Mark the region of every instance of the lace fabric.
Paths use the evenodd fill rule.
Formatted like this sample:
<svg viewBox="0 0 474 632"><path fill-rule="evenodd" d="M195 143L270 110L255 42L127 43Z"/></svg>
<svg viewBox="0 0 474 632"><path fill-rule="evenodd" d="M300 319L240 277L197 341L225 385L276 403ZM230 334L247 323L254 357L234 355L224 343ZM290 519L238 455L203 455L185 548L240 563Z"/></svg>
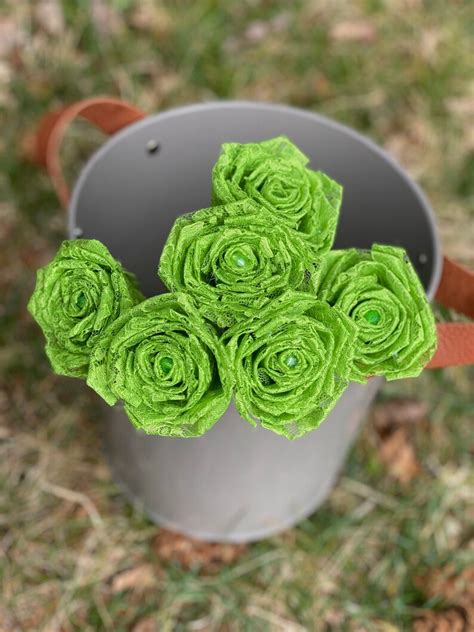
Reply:
<svg viewBox="0 0 474 632"><path fill-rule="evenodd" d="M421 283L406 253L402 248L375 244L369 252L355 249L332 251L322 258L321 271L317 284L316 296L341 310L352 319L357 326L357 343L351 379L363 383L372 375L382 375L388 380L418 376L435 352L437 341L435 320Z"/></svg>
<svg viewBox="0 0 474 632"><path fill-rule="evenodd" d="M235 402L241 416L254 425L258 419L263 426L290 439L296 438L317 427L329 413L348 384L355 349L356 325L337 308L332 307L307 293L290 290L266 306L252 319L229 329L222 337L229 351L236 384Z"/></svg>
<svg viewBox="0 0 474 632"><path fill-rule="evenodd" d="M178 437L194 437L202 435L220 419L230 403L233 387L233 378L226 349L221 343L211 325L205 322L189 296L183 293L159 295L145 300L114 321L97 343L92 354L87 382L110 406L121 400L133 425L149 434Z"/></svg>
<svg viewBox="0 0 474 632"><path fill-rule="evenodd" d="M192 214L180 216L175 222L164 247L159 266L159 275L170 291L185 291L194 298L202 314L219 327L224 329L242 320L248 319L272 299L277 297L289 289L315 291L318 272L318 263L307 243L298 232L284 225L275 224L274 217L249 199L198 211Z"/></svg>
<svg viewBox="0 0 474 632"><path fill-rule="evenodd" d="M243 144L233 143L224 143L219 157L212 171L213 204L224 204L234 201L251 199L273 216L273 224L285 225L300 232L312 247L315 256L330 251L334 240L342 197L342 187L323 173L306 168L309 160L287 137L281 136L263 142Z"/></svg>
<svg viewBox="0 0 474 632"><path fill-rule="evenodd" d="M123 268L119 262L114 259L106 247L98 240L64 240L54 259L46 266L37 271L36 287L28 305L28 309L42 329L46 339L46 352L54 371L62 375L85 378L87 375L90 355L95 343L107 326L133 306L143 299L134 277Z"/></svg>

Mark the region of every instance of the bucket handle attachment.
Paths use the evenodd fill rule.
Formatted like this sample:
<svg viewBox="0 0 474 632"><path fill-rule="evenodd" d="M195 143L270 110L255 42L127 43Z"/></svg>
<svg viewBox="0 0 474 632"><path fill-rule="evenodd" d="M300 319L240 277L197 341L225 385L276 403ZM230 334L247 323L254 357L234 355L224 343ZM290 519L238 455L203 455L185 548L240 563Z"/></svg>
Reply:
<svg viewBox="0 0 474 632"><path fill-rule="evenodd" d="M46 169L56 193L63 207L67 208L69 200L69 190L63 174L60 157L60 149L66 130L76 117L81 117L93 124L106 134L110 135L135 122L145 117L145 113L136 107L118 98L102 97L85 99L49 112L41 120L35 132L31 138L31 160Z"/></svg>
<svg viewBox="0 0 474 632"><path fill-rule="evenodd" d="M427 364L426 368L439 368L474 364L474 323L458 322L460 323L437 323L438 347L432 360ZM445 256L443 260L443 266L441 280L434 299L440 304L472 319L474 318L474 272Z"/></svg>
<svg viewBox="0 0 474 632"><path fill-rule="evenodd" d="M80 101L47 113L41 120L31 140L31 160L46 169L60 202L65 209L69 204L69 190L63 175L60 158L60 149L66 130L76 117L82 117L109 135L147 116L140 109L118 98L104 97L97 97ZM459 322L453 323L437 323L438 346L434 356L425 368L441 368L474 364L474 323ZM474 272L444 256L441 280L434 299L440 304L472 319L474 318Z"/></svg>

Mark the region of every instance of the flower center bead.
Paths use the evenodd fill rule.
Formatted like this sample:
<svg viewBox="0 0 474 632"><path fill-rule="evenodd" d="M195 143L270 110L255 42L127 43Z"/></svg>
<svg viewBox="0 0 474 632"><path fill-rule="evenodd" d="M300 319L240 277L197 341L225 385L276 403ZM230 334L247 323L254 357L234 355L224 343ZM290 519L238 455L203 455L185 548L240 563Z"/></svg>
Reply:
<svg viewBox="0 0 474 632"><path fill-rule="evenodd" d="M165 357L160 358L159 363L161 369L162 369L163 373L168 374L171 370L173 366L173 360L172 358L168 356L163 356Z"/></svg>
<svg viewBox="0 0 474 632"><path fill-rule="evenodd" d="M373 325L377 325L380 321L381 317L380 313L376 310L370 310L364 314L364 317L367 322Z"/></svg>
<svg viewBox="0 0 474 632"><path fill-rule="evenodd" d="M77 306L79 309L83 308L86 302L86 298L84 293L82 291L78 296L76 302Z"/></svg>
<svg viewBox="0 0 474 632"><path fill-rule="evenodd" d="M286 358L285 362L288 367L292 368L298 365L298 359L293 355L291 355Z"/></svg>
<svg viewBox="0 0 474 632"><path fill-rule="evenodd" d="M237 267L242 268L244 268L247 264L247 259L241 254L235 254L233 258L234 263Z"/></svg>

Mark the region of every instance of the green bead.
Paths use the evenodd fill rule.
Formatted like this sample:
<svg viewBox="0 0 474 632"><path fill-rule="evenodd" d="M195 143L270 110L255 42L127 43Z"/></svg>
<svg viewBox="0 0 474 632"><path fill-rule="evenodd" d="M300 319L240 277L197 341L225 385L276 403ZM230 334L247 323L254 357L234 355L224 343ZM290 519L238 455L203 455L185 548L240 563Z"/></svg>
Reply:
<svg viewBox="0 0 474 632"><path fill-rule="evenodd" d="M77 299L76 303L78 308L83 308L86 302L86 298L83 292L81 292L77 298Z"/></svg>
<svg viewBox="0 0 474 632"><path fill-rule="evenodd" d="M239 255L235 255L234 258L234 262L236 266L242 268L246 266L247 262L247 261L244 256Z"/></svg>
<svg viewBox="0 0 474 632"><path fill-rule="evenodd" d="M370 310L364 314L364 317L366 321L373 325L377 325L380 321L381 317L380 313L376 310Z"/></svg>
<svg viewBox="0 0 474 632"><path fill-rule="evenodd" d="M285 362L288 367L292 368L298 365L298 359L293 355L291 355L287 357Z"/></svg>
<svg viewBox="0 0 474 632"><path fill-rule="evenodd" d="M173 366L173 360L172 358L168 356L163 356L165 357L160 358L159 363L160 367L165 374L168 374L171 370Z"/></svg>

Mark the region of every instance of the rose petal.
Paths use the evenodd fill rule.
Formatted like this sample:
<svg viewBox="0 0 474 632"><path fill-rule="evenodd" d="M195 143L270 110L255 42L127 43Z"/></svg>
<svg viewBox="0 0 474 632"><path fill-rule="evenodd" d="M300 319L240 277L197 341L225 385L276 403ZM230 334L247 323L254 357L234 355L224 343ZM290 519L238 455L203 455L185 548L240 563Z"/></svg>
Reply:
<svg viewBox="0 0 474 632"><path fill-rule="evenodd" d="M307 168L308 158L287 138L282 136L261 142L244 144L232 143L223 144L220 157L214 166L212 174L214 204L225 204L236 201L249 199L256 202L273 216L273 225L285 225L298 231L308 242L316 255L329 251L333 244L342 197L342 187L326 175Z"/></svg>

